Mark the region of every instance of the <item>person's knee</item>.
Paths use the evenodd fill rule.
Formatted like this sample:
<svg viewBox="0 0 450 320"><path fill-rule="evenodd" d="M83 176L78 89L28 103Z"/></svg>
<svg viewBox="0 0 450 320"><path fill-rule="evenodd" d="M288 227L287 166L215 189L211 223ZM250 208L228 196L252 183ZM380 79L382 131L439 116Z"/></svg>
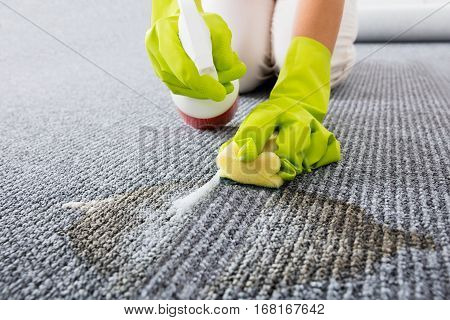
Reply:
<svg viewBox="0 0 450 320"><path fill-rule="evenodd" d="M295 17L295 10L298 0L278 0L275 7L272 22L271 37L272 49L276 70L279 71L283 65L288 50L292 40L292 33Z"/></svg>
<svg viewBox="0 0 450 320"><path fill-rule="evenodd" d="M334 51L332 58L331 65L331 73L330 75L331 87L334 87L343 82L348 77L355 62L356 57L356 53L355 46L352 44L344 47L339 48L339 49Z"/></svg>
<svg viewBox="0 0 450 320"><path fill-rule="evenodd" d="M356 39L358 30L357 4L357 0L347 0L345 4L343 16L331 63L331 83L333 87L344 81L350 73L356 58L356 53L354 43Z"/></svg>
<svg viewBox="0 0 450 320"><path fill-rule="evenodd" d="M357 34L357 15L356 0L347 0L345 6L342 20L331 62L331 85L333 86L343 81L349 74L355 59L355 51L354 44ZM297 4L297 0L278 0L275 7L272 25L272 51L274 56L276 69L280 70L284 63L285 57L292 40L292 33L295 16L295 7Z"/></svg>
<svg viewBox="0 0 450 320"><path fill-rule="evenodd" d="M257 71L251 69L251 68L247 67L247 71L246 75L239 80L239 92L242 93L246 93L252 91L258 87L261 83L262 81L259 77L255 76L257 75Z"/></svg>

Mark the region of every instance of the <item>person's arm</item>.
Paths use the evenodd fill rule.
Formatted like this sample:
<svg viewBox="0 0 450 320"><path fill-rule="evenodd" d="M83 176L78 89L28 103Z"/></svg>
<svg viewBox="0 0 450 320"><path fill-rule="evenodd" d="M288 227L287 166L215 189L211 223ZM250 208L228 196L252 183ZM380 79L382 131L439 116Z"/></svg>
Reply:
<svg viewBox="0 0 450 320"><path fill-rule="evenodd" d="M299 0L296 12L293 34L294 37L301 36L311 38L320 42L328 48L332 53L334 48L341 21L345 0Z"/></svg>
<svg viewBox="0 0 450 320"><path fill-rule="evenodd" d="M339 160L341 156L339 142L334 135L324 127L322 123L328 108L330 89L331 51L333 51L340 25L344 0L299 0L293 38L277 80L268 100L255 107L245 119L232 139L223 145L217 161L222 176L239 182L279 188L283 181L293 180L297 174L312 170ZM276 147L274 152L266 152L265 148L272 136L275 141ZM260 168L255 172L245 168ZM249 165L241 163L255 161Z"/></svg>

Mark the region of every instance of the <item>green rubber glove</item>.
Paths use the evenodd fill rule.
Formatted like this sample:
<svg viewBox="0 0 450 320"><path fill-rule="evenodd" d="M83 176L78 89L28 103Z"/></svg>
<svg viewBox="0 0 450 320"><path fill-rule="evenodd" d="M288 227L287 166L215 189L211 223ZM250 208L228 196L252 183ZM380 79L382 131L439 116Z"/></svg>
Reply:
<svg viewBox="0 0 450 320"><path fill-rule="evenodd" d="M277 82L268 100L260 104L252 110L243 122L234 137L222 146L221 150L232 141L236 142L239 147L238 158L244 161L252 161L257 158L274 131L278 131L276 142L277 147L275 154L279 156L281 161L281 168L278 174L283 180L293 180L296 175L339 160L340 156L340 145L333 134L326 129L321 123L327 111L330 92L330 65L331 55L328 49L320 43L312 39L304 37L296 37L292 42L287 54L285 65L282 69Z"/></svg>
<svg viewBox="0 0 450 320"><path fill-rule="evenodd" d="M197 6L210 30L213 52L213 60L218 73L218 81L207 75L200 76L194 63L185 52L179 39L178 30L179 7L176 0L152 0L152 9L151 28L147 31L145 40L146 48L156 74L168 87L173 93L199 99L211 99L215 101L222 101L228 93L232 92L234 88L231 81L241 78L246 73L246 68L231 47L232 34L224 20L218 15L203 12L200 0L195 0Z"/></svg>

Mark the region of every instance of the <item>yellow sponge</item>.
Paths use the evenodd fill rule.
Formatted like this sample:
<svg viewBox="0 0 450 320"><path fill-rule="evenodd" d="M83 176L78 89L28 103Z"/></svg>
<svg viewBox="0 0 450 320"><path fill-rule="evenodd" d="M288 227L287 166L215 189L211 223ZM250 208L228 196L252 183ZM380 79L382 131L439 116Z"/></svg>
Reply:
<svg viewBox="0 0 450 320"><path fill-rule="evenodd" d="M273 188L279 188L283 183L282 178L277 175L281 167L281 162L279 157L274 152L277 148L275 141L276 137L274 134L266 144L261 154L254 161L246 162L239 160L237 156L240 147L233 141L226 146L219 154L216 160L217 166L220 168L219 173L221 177L225 177L240 183Z"/></svg>

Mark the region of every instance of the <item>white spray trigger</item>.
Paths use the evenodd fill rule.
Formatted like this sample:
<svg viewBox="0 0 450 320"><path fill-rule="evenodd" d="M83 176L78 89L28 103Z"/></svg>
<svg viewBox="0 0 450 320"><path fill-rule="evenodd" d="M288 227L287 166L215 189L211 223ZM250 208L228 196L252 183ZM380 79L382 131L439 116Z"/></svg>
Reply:
<svg viewBox="0 0 450 320"><path fill-rule="evenodd" d="M178 23L180 40L183 47L188 56L189 56L196 66L200 75L209 75L218 81L218 74L213 62L211 37L210 32L206 23L198 10L194 0L178 0L178 4L180 9L180 14Z"/></svg>

